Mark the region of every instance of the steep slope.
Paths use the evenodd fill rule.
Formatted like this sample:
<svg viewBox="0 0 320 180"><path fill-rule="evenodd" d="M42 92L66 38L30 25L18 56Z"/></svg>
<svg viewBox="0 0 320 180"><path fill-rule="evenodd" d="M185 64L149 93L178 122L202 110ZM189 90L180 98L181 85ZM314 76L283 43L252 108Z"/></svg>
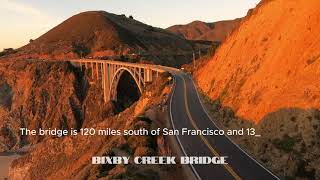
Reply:
<svg viewBox="0 0 320 180"><path fill-rule="evenodd" d="M241 19L236 19L234 20L222 21L211 23L207 23L199 21L195 21L185 25L175 25L168 28L166 29L169 31L180 36L190 40L196 40L215 41L222 42L232 31L233 29L237 27Z"/></svg>
<svg viewBox="0 0 320 180"><path fill-rule="evenodd" d="M211 27L207 23L200 21L194 21L190 23L185 25L175 25L168 28L166 29L169 31L187 39L192 40L198 40L198 38L206 33L211 30Z"/></svg>
<svg viewBox="0 0 320 180"><path fill-rule="evenodd" d="M208 24L212 27L212 30L211 30L204 34L198 37L198 39L202 40L206 40L223 42L229 35L239 24L241 20L242 19L234 19L236 20L222 21Z"/></svg>
<svg viewBox="0 0 320 180"><path fill-rule="evenodd" d="M264 117L270 113L275 112L281 109L294 108L308 109L309 108L320 108L320 86L319 82L320 72L320 37L319 33L320 27L320 1L316 0L311 0L307 2L302 0L289 1L283 0L275 0L269 1L265 0L260 3L257 8L250 12L238 29L236 29L220 48L214 57L198 70L195 74L199 87L212 99L220 99L223 105L230 107L235 111L238 116L258 122Z"/></svg>
<svg viewBox="0 0 320 180"><path fill-rule="evenodd" d="M69 63L59 62L52 63L48 62L26 62L28 61L15 62L11 60L0 62L0 143L1 145L0 152L6 150L16 150L28 144L37 144L45 139L39 136L22 136L20 132L20 128L36 129L41 128L45 129L50 128L70 129L71 128L78 129L82 127L102 121L105 118L112 115L114 110L112 104L104 104L102 97L95 95L101 93L101 89L99 84L89 84L89 79Z"/></svg>
<svg viewBox="0 0 320 180"><path fill-rule="evenodd" d="M93 128L97 130L117 129L122 130L127 129L136 130L142 128L151 129L167 125L167 115L164 111L171 87L166 74L162 74L151 84L146 87L146 93L143 93L140 100L124 111L115 115L109 103L104 103L101 94L101 84L88 76L89 73L83 74L69 63L59 62L50 63L46 62L9 62L0 62L0 97L7 97L5 101L0 101L0 145L4 144L10 150L14 150L27 144L31 146L27 153L12 162L9 171L9 179L84 179L99 179L104 177L108 179L171 179L176 176L183 178L178 166L170 167L164 165L158 166L157 165L144 167L131 163L125 166L121 164L117 165L95 165L91 163L92 156L135 156L169 156L173 154L169 146L167 138L161 135L157 136L148 136L100 135L96 134L91 136L83 135L78 130L78 135L69 135L60 137L54 136L20 136L19 127L26 127L33 129L41 128L46 129L50 128L67 129ZM3 68L7 68L7 72L3 72Z"/></svg>
<svg viewBox="0 0 320 180"><path fill-rule="evenodd" d="M35 40L31 40L29 44L19 49L17 53L13 55L27 58L50 58L61 59L90 56L96 57L125 55L134 53L159 58L149 58L154 62L160 64L169 64L174 62L166 62L165 58L160 58L162 56L186 54L192 52L192 47L183 39L162 29L149 26L131 18L128 18L124 15L117 15L101 11L92 11L78 14L68 19L59 25ZM185 63L192 58L181 58L179 64Z"/></svg>

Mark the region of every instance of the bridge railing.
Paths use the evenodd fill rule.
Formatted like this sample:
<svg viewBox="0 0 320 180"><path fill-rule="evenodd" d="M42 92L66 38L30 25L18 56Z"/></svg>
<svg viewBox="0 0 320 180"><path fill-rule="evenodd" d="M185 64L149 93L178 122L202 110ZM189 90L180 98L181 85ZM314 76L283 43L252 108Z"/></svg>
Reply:
<svg viewBox="0 0 320 180"><path fill-rule="evenodd" d="M166 72L166 70L164 70L162 66L158 65L148 64L142 64L126 62L116 61L110 60L106 60L88 59L72 59L67 61L78 63L105 63L113 65L118 65L132 67L148 69L150 69L154 71L161 72Z"/></svg>

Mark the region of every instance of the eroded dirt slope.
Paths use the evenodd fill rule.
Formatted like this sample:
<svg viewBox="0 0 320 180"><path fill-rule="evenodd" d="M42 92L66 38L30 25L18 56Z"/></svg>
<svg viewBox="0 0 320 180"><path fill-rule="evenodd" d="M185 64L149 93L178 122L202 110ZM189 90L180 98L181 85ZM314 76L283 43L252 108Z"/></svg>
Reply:
<svg viewBox="0 0 320 180"><path fill-rule="evenodd" d="M104 103L101 85L97 80L91 78L90 73L79 69L66 62L42 62L33 60L17 61L8 60L0 62L0 152L10 151L14 152L19 148L29 146L29 150L11 164L8 177L12 179L79 179L86 178L90 179L105 178L129 178L166 179L174 177L173 172L182 175L178 167L158 166L137 166L132 163L125 166L121 165L111 166L91 165L91 156L142 156L173 155L166 138L162 136L102 136L65 136L61 137L53 136L22 136L18 128L25 127L32 129L68 129L93 128L97 130L116 129L136 129L145 128L149 130L166 126L167 122L166 101L171 90L167 75L161 75L153 84L149 84L139 100L129 108L118 114L113 102Z"/></svg>
<svg viewBox="0 0 320 180"><path fill-rule="evenodd" d="M216 99L220 98L223 105L232 108L236 113L240 117L258 122L265 116L280 109L291 108L299 108L303 109L314 108L320 108L320 86L319 82L320 72L320 37L319 33L320 27L320 2L316 0L311 0L307 2L302 0L289 1L283 0L274 0L270 1L262 1L255 9L250 11L248 15L237 30L231 35L219 49L214 57L210 60L194 74L200 87L212 99Z"/></svg>
<svg viewBox="0 0 320 180"><path fill-rule="evenodd" d="M67 136L60 138L49 138L39 143L32 147L29 153L12 163L9 174L9 179L37 179L40 177L47 179L95 179L99 178L116 179L135 179L139 178L148 179L172 179L177 171L177 167L159 166L138 166L131 163L128 165L92 165L91 160L92 156L131 156L143 156L172 155L172 152L165 137L161 136L124 136L120 135L108 136L83 136L79 135L77 136ZM146 93L142 94L140 100L132 106L124 111L114 116L110 116L105 118L101 121L86 127L104 130L108 128L121 130L126 129L136 129L145 128L149 130L152 129L165 126L166 122L165 118L167 114L165 111L166 107L165 100L170 92L170 88L165 75L146 88ZM90 111L95 113L95 110Z"/></svg>

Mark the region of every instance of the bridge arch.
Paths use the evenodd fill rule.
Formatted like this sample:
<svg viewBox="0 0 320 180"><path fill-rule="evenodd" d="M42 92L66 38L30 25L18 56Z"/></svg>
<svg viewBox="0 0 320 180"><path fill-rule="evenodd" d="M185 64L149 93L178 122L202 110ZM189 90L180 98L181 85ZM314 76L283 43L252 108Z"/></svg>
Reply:
<svg viewBox="0 0 320 180"><path fill-rule="evenodd" d="M138 90L141 95L146 84L152 82L154 78L158 77L159 73L166 72L168 68L165 68L161 66L148 64L141 64L125 62L122 62L110 60L88 59L74 59L69 61L75 66L79 66L81 71L85 69L91 69L91 78L93 84L96 79L98 83L101 82L103 92L103 96L104 102L112 101L117 101L117 88L120 80L124 73L130 77L129 80L136 84Z"/></svg>
<svg viewBox="0 0 320 180"><path fill-rule="evenodd" d="M129 73L134 81L139 90L140 94L142 94L143 90L143 80L141 74L142 73L136 72L138 71L134 68L120 67L115 72L111 80L110 90L109 92L109 96L110 100L117 101L117 88L119 84L119 82L122 76L125 72Z"/></svg>

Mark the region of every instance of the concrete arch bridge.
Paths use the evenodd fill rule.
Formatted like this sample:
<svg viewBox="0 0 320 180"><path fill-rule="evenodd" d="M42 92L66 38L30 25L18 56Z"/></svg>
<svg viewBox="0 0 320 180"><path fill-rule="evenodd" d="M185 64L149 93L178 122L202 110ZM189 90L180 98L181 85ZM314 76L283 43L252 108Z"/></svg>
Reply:
<svg viewBox="0 0 320 180"><path fill-rule="evenodd" d="M147 83L151 83L159 74L166 71L165 69L166 67L155 65L146 64L142 64L123 62L108 60L83 59L77 59L75 60L69 60L72 64L81 68L81 70L91 70L91 76L99 81L102 81L101 85L102 83L104 101L107 102L111 100L113 101L117 101L117 89L121 76L125 73L129 73L133 79L139 90L142 94Z"/></svg>

